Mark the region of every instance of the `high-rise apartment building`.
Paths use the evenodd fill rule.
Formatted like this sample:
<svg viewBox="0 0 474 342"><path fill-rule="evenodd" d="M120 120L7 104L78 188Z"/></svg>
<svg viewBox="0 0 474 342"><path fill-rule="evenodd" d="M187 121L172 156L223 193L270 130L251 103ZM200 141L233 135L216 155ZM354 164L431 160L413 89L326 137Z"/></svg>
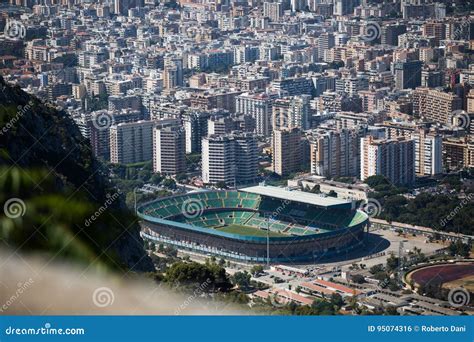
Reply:
<svg viewBox="0 0 474 342"><path fill-rule="evenodd" d="M185 157L185 134L184 127L177 125L168 125L165 123L158 123L153 130L153 171L168 175L175 175L182 172L185 172L186 168Z"/></svg>
<svg viewBox="0 0 474 342"><path fill-rule="evenodd" d="M229 133L237 129L236 128L237 124L232 117L228 116L211 116L213 117L209 118L207 126L208 126L208 135L223 135Z"/></svg>
<svg viewBox="0 0 474 342"><path fill-rule="evenodd" d="M382 175L396 185L407 185L412 184L415 180L415 144L414 140L406 140L402 138L396 139L384 139L376 140L371 136L361 138L361 150L360 154L361 164L361 171L360 178L364 180L371 176L378 175Z"/></svg>
<svg viewBox="0 0 474 342"><path fill-rule="evenodd" d="M474 141L473 141L466 137L462 138L448 138L443 140L443 167L448 171L453 171L460 170L463 168L474 168Z"/></svg>
<svg viewBox="0 0 474 342"><path fill-rule="evenodd" d="M258 170L257 143L254 134L237 134L213 135L203 138L202 143L202 179L205 184L214 184L222 182L229 186L235 186L238 184L246 184L255 182Z"/></svg>
<svg viewBox="0 0 474 342"><path fill-rule="evenodd" d="M325 32L318 37L318 58L324 60L325 58L324 59L325 52L326 52L330 49L335 46L335 36L333 33Z"/></svg>
<svg viewBox="0 0 474 342"><path fill-rule="evenodd" d="M264 9L264 16L270 18L271 21L279 21L279 20L283 15L283 4L279 2L264 2L263 11Z"/></svg>
<svg viewBox="0 0 474 342"><path fill-rule="evenodd" d="M445 39L446 37L446 23L442 22L440 22L431 21L423 24L422 29L423 36L428 37L434 37L434 41L437 46L440 44L440 41Z"/></svg>
<svg viewBox="0 0 474 342"><path fill-rule="evenodd" d="M360 150L359 145L360 141L358 131L344 129L339 131L330 131L317 134L312 138L310 143L311 173L317 175L324 176L329 178L347 176L358 176L359 172L359 156Z"/></svg>
<svg viewBox="0 0 474 342"><path fill-rule="evenodd" d="M393 23L391 24L387 24L382 26L381 33L381 43L394 46L398 46L398 36L402 34L406 33L406 24Z"/></svg>
<svg viewBox="0 0 474 342"><path fill-rule="evenodd" d="M416 60L411 61L399 61L394 63L395 87L400 90L403 89L413 89L421 85L421 74L423 62Z"/></svg>
<svg viewBox="0 0 474 342"><path fill-rule="evenodd" d="M236 97L236 104L235 109L237 114L250 115L255 119L256 129L257 135L268 137L271 135L272 106L273 101L272 97L266 94L253 94L245 93Z"/></svg>
<svg viewBox="0 0 474 342"><path fill-rule="evenodd" d="M194 111L185 114L183 118L183 122L185 131L186 149L186 153L197 153L201 152L201 148L202 138L208 135L208 119L212 113L204 111Z"/></svg>
<svg viewBox="0 0 474 342"><path fill-rule="evenodd" d="M453 112L462 109L462 99L452 93L448 93L434 89L424 88L418 87L413 93L413 114L428 120L432 120L439 123L451 124L453 119Z"/></svg>
<svg viewBox="0 0 474 342"><path fill-rule="evenodd" d="M153 156L153 138L152 140L154 121L137 121L139 122L123 123L118 124L110 127L110 161L113 163L126 164L151 161Z"/></svg>
<svg viewBox="0 0 474 342"><path fill-rule="evenodd" d="M273 162L273 172L279 175L286 175L301 170L302 158L302 143L301 139L302 137L301 130L297 128L288 129L274 130L272 138Z"/></svg>
<svg viewBox="0 0 474 342"><path fill-rule="evenodd" d="M304 130L311 128L311 110L310 101L311 97L307 95L293 97L274 100L272 112L272 126L273 130L298 128Z"/></svg>
<svg viewBox="0 0 474 342"><path fill-rule="evenodd" d="M443 172L442 159L442 136L434 132L430 132L427 129L421 128L416 130L413 135L413 139L415 142L415 171L418 176L431 176L439 174Z"/></svg>
<svg viewBox="0 0 474 342"><path fill-rule="evenodd" d="M468 113L474 113L474 89L471 89L466 97L466 109Z"/></svg>
<svg viewBox="0 0 474 342"><path fill-rule="evenodd" d="M334 15L338 15L342 16L344 15L353 14L355 7L360 5L360 0L334 0Z"/></svg>

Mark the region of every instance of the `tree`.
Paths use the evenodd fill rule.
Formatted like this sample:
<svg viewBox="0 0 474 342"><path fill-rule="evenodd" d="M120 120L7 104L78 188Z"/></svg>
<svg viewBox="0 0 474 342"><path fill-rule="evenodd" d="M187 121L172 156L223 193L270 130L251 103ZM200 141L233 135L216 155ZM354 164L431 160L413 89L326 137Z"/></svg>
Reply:
<svg viewBox="0 0 474 342"><path fill-rule="evenodd" d="M219 189L226 189L227 187L226 183L222 181L218 182L214 185Z"/></svg>
<svg viewBox="0 0 474 342"><path fill-rule="evenodd" d="M166 179L162 181L163 186L164 186L170 189L176 189L176 183L173 179L169 178L166 178Z"/></svg>
<svg viewBox="0 0 474 342"><path fill-rule="evenodd" d="M255 276L260 274L263 273L263 266L259 265L255 265L251 268L250 273Z"/></svg>
<svg viewBox="0 0 474 342"><path fill-rule="evenodd" d="M385 306L384 315L399 315L399 314L396 307L391 305L390 305L386 307Z"/></svg>
<svg viewBox="0 0 474 342"><path fill-rule="evenodd" d="M175 176L177 182L182 183L182 182L187 180L187 175L184 173L179 173L181 174L177 174L176 177Z"/></svg>
<svg viewBox="0 0 474 342"><path fill-rule="evenodd" d="M375 274L383 271L384 269L382 264L378 264L373 266L369 269L369 271L371 274Z"/></svg>
<svg viewBox="0 0 474 342"><path fill-rule="evenodd" d="M206 263L205 265L194 262L184 262L180 261L175 263L170 266L166 273L165 280L167 283L176 285L185 288L194 289L198 288L202 291L210 292L221 291L228 291L232 286L226 274L225 269L214 263Z"/></svg>
<svg viewBox="0 0 474 342"><path fill-rule="evenodd" d="M155 173L151 176L150 181L150 182L156 185L160 184L163 179L163 178L160 173Z"/></svg>
<svg viewBox="0 0 474 342"><path fill-rule="evenodd" d="M379 185L390 185L390 181L385 177L381 175L376 175L368 177L364 182L372 188L374 188Z"/></svg>
<svg viewBox="0 0 474 342"><path fill-rule="evenodd" d="M251 275L246 271L242 272L236 272L232 277L232 282L240 288L243 289L248 289L250 285Z"/></svg>
<svg viewBox="0 0 474 342"><path fill-rule="evenodd" d="M470 255L470 246L469 244L465 244L461 241L459 240L455 242L452 242L449 246L449 252L452 256L456 256L467 257Z"/></svg>
<svg viewBox="0 0 474 342"><path fill-rule="evenodd" d="M199 286L204 283L215 283L215 278L213 272L204 265L194 262L186 263L188 262L177 262L170 266L166 273L165 281L171 284L174 284L178 286L195 288ZM211 286L207 287L211 289Z"/></svg>
<svg viewBox="0 0 474 342"><path fill-rule="evenodd" d="M358 274L356 274L352 276L352 282L357 283L355 284L360 284L365 283L365 279L362 275Z"/></svg>
<svg viewBox="0 0 474 342"><path fill-rule="evenodd" d="M337 307L338 311L344 304L344 301L341 295L337 293L332 293L331 298L330 300L333 305Z"/></svg>
<svg viewBox="0 0 474 342"><path fill-rule="evenodd" d="M399 263L399 259L397 256L396 258L394 254L391 254L389 258L387 258L387 268L389 271L393 271L398 268Z"/></svg>

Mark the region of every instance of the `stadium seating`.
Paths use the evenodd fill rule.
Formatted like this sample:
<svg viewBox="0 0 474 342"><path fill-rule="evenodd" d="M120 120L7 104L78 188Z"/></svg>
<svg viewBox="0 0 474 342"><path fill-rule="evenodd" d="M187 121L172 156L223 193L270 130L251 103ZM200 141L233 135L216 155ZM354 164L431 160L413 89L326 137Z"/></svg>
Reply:
<svg viewBox="0 0 474 342"><path fill-rule="evenodd" d="M175 221L212 228L230 225L235 225L259 227L265 229L269 226L271 231L292 235L306 235L322 233L340 227L353 226L363 222L367 219L362 213L352 211L332 209L328 210L298 202L280 200L249 193L236 191L210 191L206 192L189 193L183 196L177 196L163 199L150 204L146 208L146 213L157 217L171 219ZM271 217L268 223L266 217Z"/></svg>

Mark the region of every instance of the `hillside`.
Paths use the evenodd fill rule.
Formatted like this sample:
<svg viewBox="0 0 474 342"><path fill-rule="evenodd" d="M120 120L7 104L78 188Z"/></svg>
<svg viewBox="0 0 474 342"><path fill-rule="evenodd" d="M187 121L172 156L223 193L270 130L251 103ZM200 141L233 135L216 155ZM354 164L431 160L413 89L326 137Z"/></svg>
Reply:
<svg viewBox="0 0 474 342"><path fill-rule="evenodd" d="M9 85L0 77L0 200L4 208L0 221L0 239L7 247L28 252L35 251L48 253L60 260L66 258L82 262L127 270L147 271L152 269L152 264L145 252L135 217L126 208L123 197L107 178L107 170L94 158L88 142L81 135L76 125L65 112L60 111L15 87Z"/></svg>

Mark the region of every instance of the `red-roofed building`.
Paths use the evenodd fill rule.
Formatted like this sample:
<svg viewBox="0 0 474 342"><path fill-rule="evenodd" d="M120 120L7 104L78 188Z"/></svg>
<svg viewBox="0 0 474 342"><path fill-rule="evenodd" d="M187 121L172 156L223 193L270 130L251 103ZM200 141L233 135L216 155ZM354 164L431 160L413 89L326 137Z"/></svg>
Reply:
<svg viewBox="0 0 474 342"><path fill-rule="evenodd" d="M332 282L320 279L316 279L311 282L306 282L301 285L302 291L306 292L310 294L322 297L323 296L329 296L333 294L333 293L337 293L344 297L351 296L356 296L362 293L355 289L350 288L346 286Z"/></svg>

